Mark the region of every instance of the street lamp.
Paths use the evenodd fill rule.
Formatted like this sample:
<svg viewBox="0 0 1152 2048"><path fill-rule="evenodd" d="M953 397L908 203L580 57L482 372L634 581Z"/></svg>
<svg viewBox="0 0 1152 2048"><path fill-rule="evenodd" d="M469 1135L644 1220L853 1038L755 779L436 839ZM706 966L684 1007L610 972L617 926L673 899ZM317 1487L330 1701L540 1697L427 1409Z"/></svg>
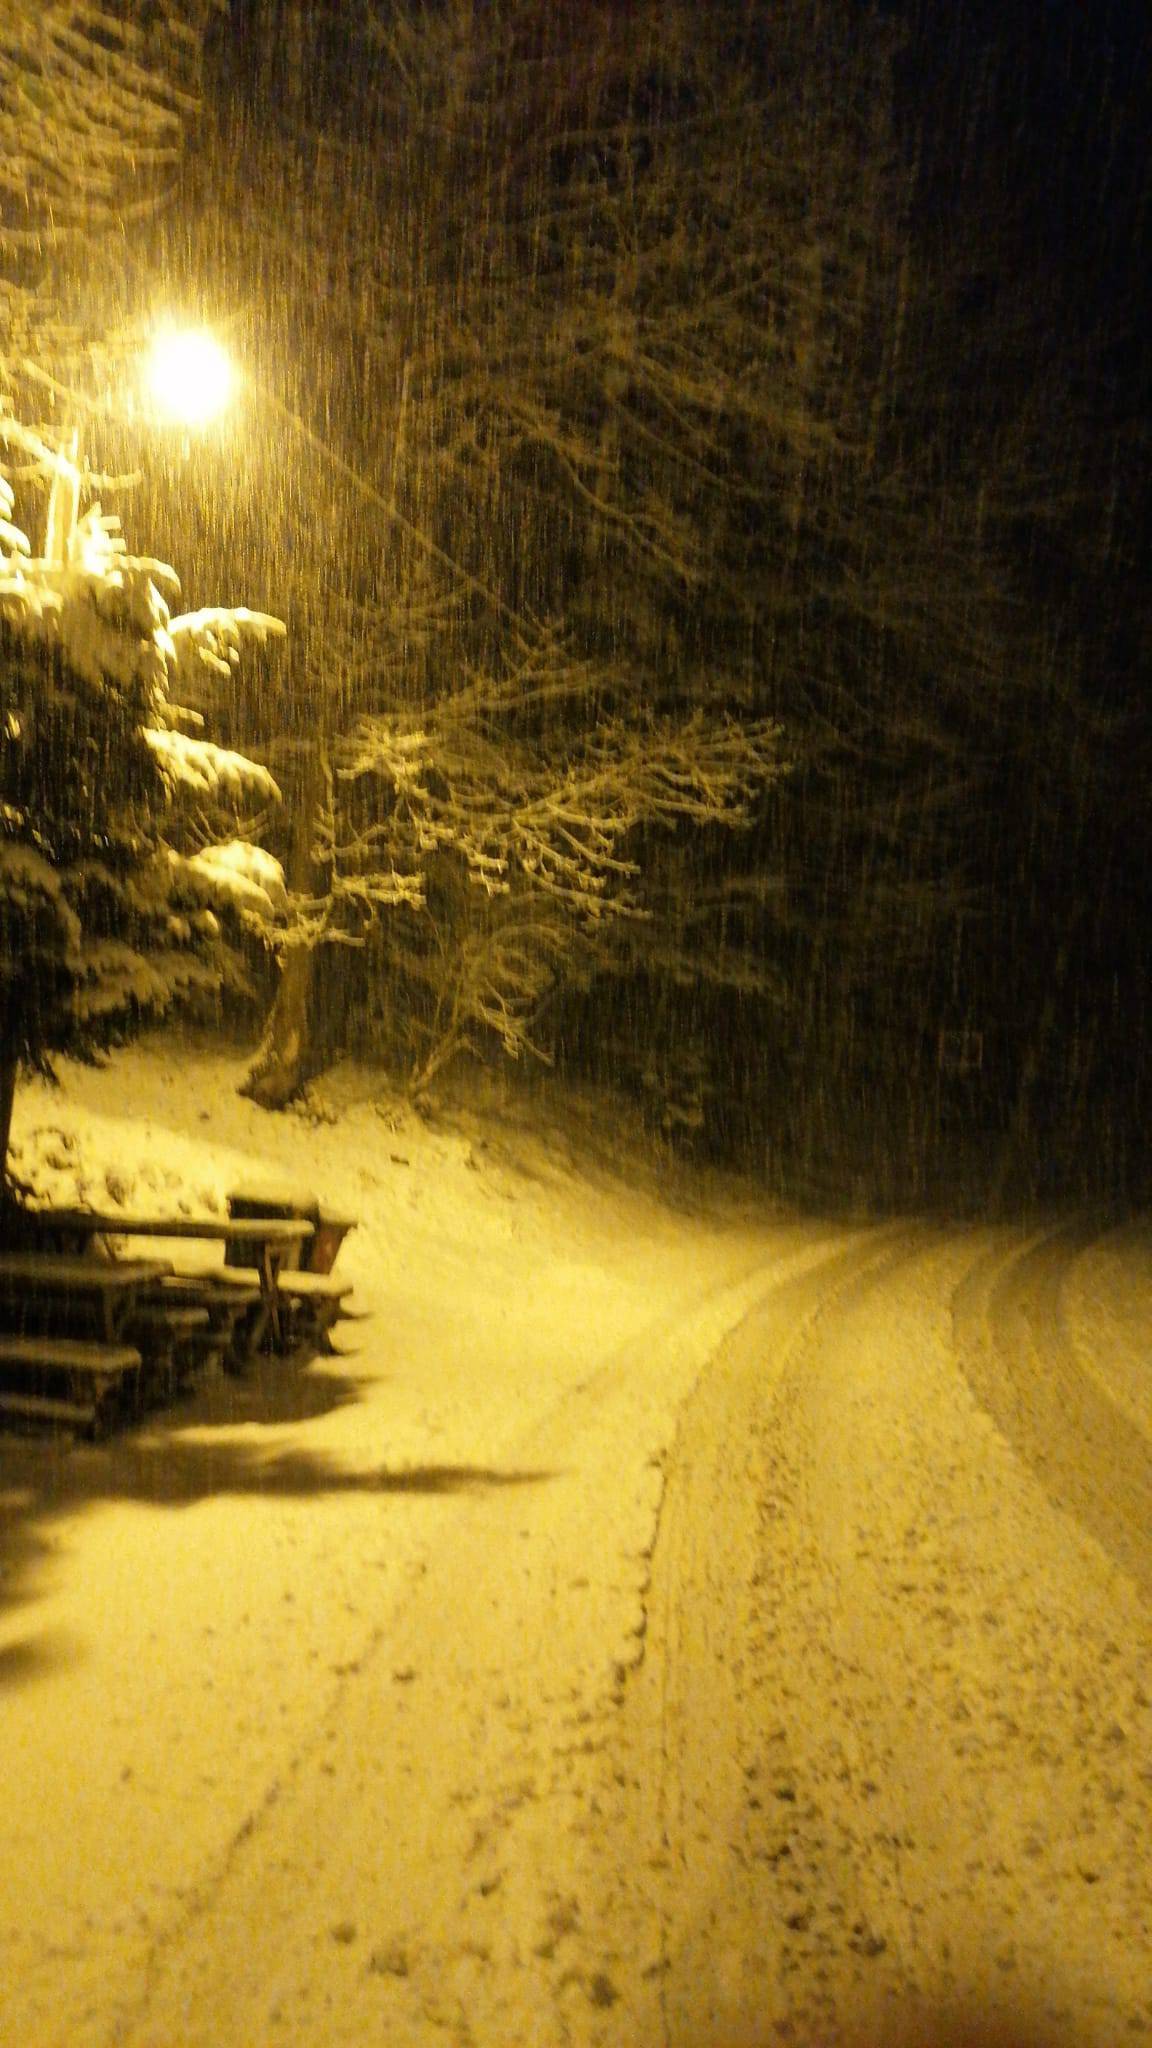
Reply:
<svg viewBox="0 0 1152 2048"><path fill-rule="evenodd" d="M147 389L159 415L165 420L189 429L206 426L228 406L234 383L234 373L227 353L208 329L162 329L154 339L146 367Z"/></svg>

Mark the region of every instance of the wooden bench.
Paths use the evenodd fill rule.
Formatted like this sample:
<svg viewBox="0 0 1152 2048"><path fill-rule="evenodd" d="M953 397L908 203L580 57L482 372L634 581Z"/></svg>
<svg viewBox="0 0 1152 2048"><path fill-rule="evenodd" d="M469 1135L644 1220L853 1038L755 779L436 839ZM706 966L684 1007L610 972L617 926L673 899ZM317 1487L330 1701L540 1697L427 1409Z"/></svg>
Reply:
<svg viewBox="0 0 1152 2048"><path fill-rule="evenodd" d="M0 1333L0 1413L24 1420L61 1424L96 1432L138 1380L142 1364L141 1351L129 1344L90 1342L41 1334ZM66 1391L50 1391L54 1382L65 1381Z"/></svg>
<svg viewBox="0 0 1152 2048"><path fill-rule="evenodd" d="M168 1262L152 1260L107 1260L33 1252L0 1252L0 1324L18 1325L18 1334L29 1334L48 1321L61 1336L60 1323L68 1325L67 1335L92 1335L106 1343L115 1343L144 1288L172 1270Z"/></svg>
<svg viewBox="0 0 1152 2048"><path fill-rule="evenodd" d="M342 1316L359 1319L344 1305L352 1292L352 1283L326 1274L315 1274L305 1269L280 1273L278 1281L282 1348L288 1350L311 1343L318 1348L326 1348L326 1341L333 1324ZM246 1280L250 1288L257 1278L253 1270L233 1267L226 1269L240 1285Z"/></svg>
<svg viewBox="0 0 1152 2048"><path fill-rule="evenodd" d="M38 1326L75 1334L137 1338L145 1358L144 1384L175 1390L198 1364L207 1366L216 1358L229 1369L240 1370L266 1342L279 1351L310 1344L328 1349L332 1324L351 1313L345 1304L351 1285L311 1269L297 1270L290 1261L322 1231L324 1263L329 1263L352 1221L330 1215L313 1202L310 1214L231 1213L228 1217L126 1216L91 1209L63 1208L20 1211L21 1242L35 1245L39 1233L42 1248L0 1254L0 1323L18 1318L21 1329ZM176 1258L172 1240L224 1244L227 1263L206 1270L174 1269L170 1260L135 1260L115 1254L119 1239L150 1237ZM196 1326L158 1319L154 1312L197 1312ZM48 1250L48 1246L87 1244L85 1255ZM259 1196L234 1196L233 1204L254 1210Z"/></svg>
<svg viewBox="0 0 1152 2048"><path fill-rule="evenodd" d="M6 1388L0 1388L0 1417L8 1416L20 1421L40 1424L57 1425L95 1435L100 1429L97 1407L91 1403L34 1394L23 1394Z"/></svg>
<svg viewBox="0 0 1152 2048"><path fill-rule="evenodd" d="M205 1369L215 1352L208 1311L200 1306L146 1300L132 1312L125 1325L125 1335L139 1346L143 1360L142 1376L146 1390L166 1399L182 1389L199 1369Z"/></svg>
<svg viewBox="0 0 1152 2048"><path fill-rule="evenodd" d="M258 1274L227 1268L195 1274L177 1272L165 1278L157 1294L149 1299L153 1305L202 1310L207 1318L206 1344L215 1348L225 1369L240 1370L260 1348L267 1325L267 1314ZM277 1285L282 1290L283 1275Z"/></svg>
<svg viewBox="0 0 1152 2048"><path fill-rule="evenodd" d="M333 1326L340 1319L359 1320L359 1314L345 1306L352 1291L351 1282L336 1279L330 1274L304 1270L281 1275L280 1288L288 1341L299 1344L314 1343L320 1348L329 1348L328 1340Z"/></svg>

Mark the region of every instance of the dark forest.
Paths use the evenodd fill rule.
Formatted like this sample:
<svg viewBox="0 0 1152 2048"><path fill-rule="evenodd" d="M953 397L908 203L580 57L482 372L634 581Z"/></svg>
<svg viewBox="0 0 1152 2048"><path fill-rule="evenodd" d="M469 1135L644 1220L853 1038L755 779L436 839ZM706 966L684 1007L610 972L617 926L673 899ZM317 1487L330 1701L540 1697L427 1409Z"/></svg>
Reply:
<svg viewBox="0 0 1152 2048"><path fill-rule="evenodd" d="M177 566L190 603L238 598L286 621L286 643L206 685L193 708L276 778L284 800L241 821L282 862L289 890L274 935L241 936L218 1015L261 1040L247 1089L277 1108L345 1052L372 1058L423 1098L463 1059L534 1062L626 1092L664 1139L807 1203L963 1206L1147 1195L1150 934L1146 32L1126 8L631 3L314 6L242 0L195 14L204 63L176 92L165 65L175 7L154 9L153 75L183 138L147 203L124 165L107 191L61 150L54 228L22 241L9 191L2 403L53 448L84 418L83 492L115 504L127 534ZM157 315L208 324L239 366L240 397L224 428L164 439L112 395ZM27 930L14 910L3 925L9 962Z"/></svg>

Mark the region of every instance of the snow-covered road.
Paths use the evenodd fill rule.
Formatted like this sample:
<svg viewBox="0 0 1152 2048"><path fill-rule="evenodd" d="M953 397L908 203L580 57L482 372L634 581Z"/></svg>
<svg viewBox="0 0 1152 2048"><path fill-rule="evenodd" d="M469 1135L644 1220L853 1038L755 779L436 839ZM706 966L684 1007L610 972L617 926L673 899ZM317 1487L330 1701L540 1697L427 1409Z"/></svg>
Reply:
<svg viewBox="0 0 1152 2048"><path fill-rule="evenodd" d="M659 2022L625 2037L676 2042L931 2042L946 2012L1033 2023L1028 2041L1116 2043L1152 2032L1150 1612L1124 1567L1148 1560L1150 1449L1116 1419L1112 1494L1092 1507L1112 1554L1061 1508L1047 1475L1075 1469L1080 1412L1047 1401L1050 1346L1032 1348L1029 1281L1042 1248L1048 1277L1071 1262L1067 1244L901 1236L893 1244L844 1254L827 1271L775 1292L729 1345L684 1412L654 1584L658 1654L636 1695L633 1722L664 1729L659 1819L670 1859L659 1902L665 1969ZM1035 1470L1017 1456L973 1393L995 1374L1010 1380L1023 1417L1033 1391L1048 1434L1029 1437ZM1062 1366L1078 1364L1064 1324Z"/></svg>
<svg viewBox="0 0 1152 2048"><path fill-rule="evenodd" d="M39 1607L41 1658L1 1694L8 1803L0 2021L3 2048L338 2048L342 2045L616 2048L876 2048L962 2039L962 2013L1012 2024L1004 2040L1104 2048L1152 2037L1152 1260L1146 1230L851 1228L783 1223L723 1230L599 1191L591 1209L505 1176L481 1275L466 1279L433 1216L424 1256L378 1291L388 1321L356 1362L358 1400L272 1417L200 1413L129 1446L76 1454L41 1525L50 1558L19 1614ZM570 1230L549 1269L527 1216L563 1199ZM30 1451L0 1458L9 1503L36 1468ZM377 1257L368 1220L354 1257L369 1294ZM132 1597L147 1569L165 1574L162 1604Z"/></svg>

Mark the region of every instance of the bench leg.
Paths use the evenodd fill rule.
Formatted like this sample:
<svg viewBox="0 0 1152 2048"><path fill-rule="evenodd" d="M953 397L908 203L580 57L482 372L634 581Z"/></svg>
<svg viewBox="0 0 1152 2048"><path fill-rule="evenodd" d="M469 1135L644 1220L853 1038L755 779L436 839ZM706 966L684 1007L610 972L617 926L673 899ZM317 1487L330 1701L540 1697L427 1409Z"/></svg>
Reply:
<svg viewBox="0 0 1152 2048"><path fill-rule="evenodd" d="M268 1310L263 1296L260 1301L245 1310L235 1323L224 1361L226 1372L242 1373L263 1348L268 1328Z"/></svg>
<svg viewBox="0 0 1152 2048"><path fill-rule="evenodd" d="M283 1351L283 1331L282 1308L278 1284L278 1279L283 1257L281 1249L265 1242L262 1252L259 1270L267 1332L271 1338L271 1348L277 1352Z"/></svg>

